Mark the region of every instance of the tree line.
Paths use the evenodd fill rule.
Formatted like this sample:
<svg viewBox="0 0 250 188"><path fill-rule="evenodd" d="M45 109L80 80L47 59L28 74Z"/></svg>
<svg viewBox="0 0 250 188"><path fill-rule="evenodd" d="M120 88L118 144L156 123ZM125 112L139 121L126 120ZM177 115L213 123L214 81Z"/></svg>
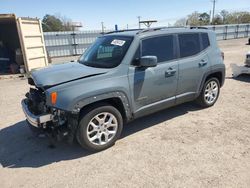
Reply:
<svg viewBox="0 0 250 188"><path fill-rule="evenodd" d="M193 26L215 25L230 24L237 24L250 23L250 12L243 11L237 12L231 12L224 10L222 10L222 11L215 15L213 20L211 20L211 16L206 12L201 13L196 11L189 15L176 21L174 25L175 26L179 27L188 25ZM45 32L56 31L69 31L76 30L78 29L73 27L71 19L64 16L58 15L50 15L48 14L43 17L42 22L43 31Z"/></svg>
<svg viewBox="0 0 250 188"><path fill-rule="evenodd" d="M69 18L65 16L57 15L51 15L47 14L43 17L42 22L42 27L44 32L59 31L68 31L77 30L77 28L74 28L72 24L72 20Z"/></svg>
<svg viewBox="0 0 250 188"><path fill-rule="evenodd" d="M222 10L222 11L215 15L213 20L211 20L211 16L207 13L206 12L202 13L200 13L196 11L184 18L182 18L176 21L174 25L177 26L185 26L187 25L194 26L213 25L233 24L239 24L250 23L250 12L242 11L234 12L230 12L226 10Z"/></svg>

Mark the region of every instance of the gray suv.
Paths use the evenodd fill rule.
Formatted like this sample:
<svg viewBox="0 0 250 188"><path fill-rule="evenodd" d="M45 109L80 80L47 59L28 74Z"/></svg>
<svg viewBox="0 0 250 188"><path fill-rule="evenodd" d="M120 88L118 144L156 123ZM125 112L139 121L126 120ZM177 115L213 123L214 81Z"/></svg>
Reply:
<svg viewBox="0 0 250 188"><path fill-rule="evenodd" d="M215 32L200 28L156 28L154 29L122 31L108 33L98 38L84 53L77 62L51 66L41 70L34 71L28 81L31 87L22 103L22 107L27 119L28 125L34 129L43 131L57 138L67 137L68 141L73 141L75 137L81 146L93 151L103 150L113 145L121 134L124 123L169 107L195 100L203 107L213 106L219 97L220 89L223 85L225 77L225 67L222 54L217 45Z"/></svg>

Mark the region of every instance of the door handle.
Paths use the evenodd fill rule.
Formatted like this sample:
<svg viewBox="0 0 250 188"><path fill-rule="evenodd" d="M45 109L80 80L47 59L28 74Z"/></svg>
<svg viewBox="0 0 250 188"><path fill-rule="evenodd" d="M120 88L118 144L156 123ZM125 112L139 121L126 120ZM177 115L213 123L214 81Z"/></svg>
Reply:
<svg viewBox="0 0 250 188"><path fill-rule="evenodd" d="M175 75L176 71L177 70L170 67L166 72L165 70L165 77L170 77Z"/></svg>
<svg viewBox="0 0 250 188"><path fill-rule="evenodd" d="M207 65L209 63L205 60L201 60L201 62L199 62L199 67L203 67Z"/></svg>

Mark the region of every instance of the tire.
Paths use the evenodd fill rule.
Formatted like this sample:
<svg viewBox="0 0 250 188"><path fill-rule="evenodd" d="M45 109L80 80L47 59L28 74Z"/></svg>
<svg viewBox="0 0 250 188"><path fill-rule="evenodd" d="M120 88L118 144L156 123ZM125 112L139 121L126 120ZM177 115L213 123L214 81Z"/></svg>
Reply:
<svg viewBox="0 0 250 188"><path fill-rule="evenodd" d="M203 86L202 90L199 96L196 101L200 106L205 108L213 106L216 102L219 96L220 92L220 84L218 79L214 77L209 79L208 79ZM218 89L213 89L216 87Z"/></svg>
<svg viewBox="0 0 250 188"><path fill-rule="evenodd" d="M116 141L120 136L123 128L123 121L121 113L114 107L107 104L101 104L93 106L92 108L86 110L82 115L79 122L79 126L76 135L78 143L84 148L88 150L96 152L104 150L114 145Z"/></svg>

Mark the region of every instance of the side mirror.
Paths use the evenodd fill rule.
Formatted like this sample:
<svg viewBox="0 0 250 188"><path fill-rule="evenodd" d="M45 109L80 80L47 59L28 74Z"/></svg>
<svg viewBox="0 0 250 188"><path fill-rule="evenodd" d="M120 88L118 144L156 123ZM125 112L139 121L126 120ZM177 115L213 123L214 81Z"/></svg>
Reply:
<svg viewBox="0 0 250 188"><path fill-rule="evenodd" d="M156 56L144 56L140 58L139 66L144 67L156 67L157 65L157 61L158 61Z"/></svg>

